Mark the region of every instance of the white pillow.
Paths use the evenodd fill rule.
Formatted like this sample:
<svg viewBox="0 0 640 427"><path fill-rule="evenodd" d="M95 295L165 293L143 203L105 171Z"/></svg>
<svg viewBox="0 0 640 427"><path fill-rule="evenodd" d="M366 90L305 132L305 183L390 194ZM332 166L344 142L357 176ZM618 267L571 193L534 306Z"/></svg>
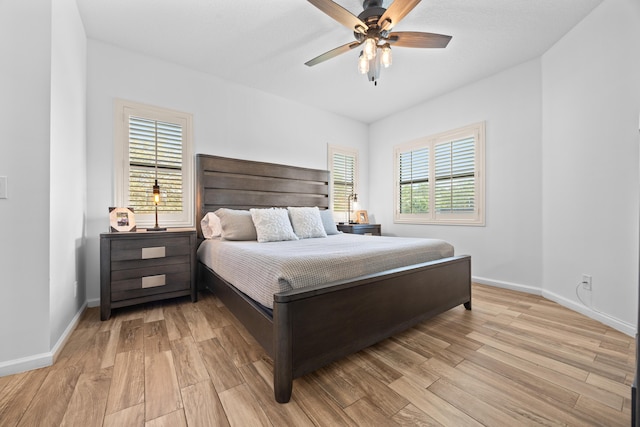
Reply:
<svg viewBox="0 0 640 427"><path fill-rule="evenodd" d="M221 236L222 230L220 219L214 212L209 212L201 219L201 227L204 238L208 239Z"/></svg>
<svg viewBox="0 0 640 427"><path fill-rule="evenodd" d="M298 239L292 228L289 218L287 210L279 208L259 209L254 208L249 210L256 230L258 242L286 241L287 240L298 240Z"/></svg>
<svg viewBox="0 0 640 427"><path fill-rule="evenodd" d="M323 237L328 237L321 218L319 209L316 207L287 207L294 232L299 239Z"/></svg>
<svg viewBox="0 0 640 427"><path fill-rule="evenodd" d="M325 231L327 235L331 235L340 234L340 232L337 228L334 218L332 210L328 209L324 210L319 210L320 215Z"/></svg>

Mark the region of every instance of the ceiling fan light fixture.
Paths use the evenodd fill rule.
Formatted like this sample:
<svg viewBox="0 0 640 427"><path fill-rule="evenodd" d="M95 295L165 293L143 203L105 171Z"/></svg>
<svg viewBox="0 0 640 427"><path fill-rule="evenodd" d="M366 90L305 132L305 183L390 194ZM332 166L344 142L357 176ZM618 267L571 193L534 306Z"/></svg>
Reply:
<svg viewBox="0 0 640 427"><path fill-rule="evenodd" d="M366 37L364 44L364 48L363 51L366 58L368 60L375 58L377 49L377 44L376 39L370 37Z"/></svg>
<svg viewBox="0 0 640 427"><path fill-rule="evenodd" d="M369 60L365 57L364 52L361 51L358 61L358 70L360 74L367 74L369 70Z"/></svg>
<svg viewBox="0 0 640 427"><path fill-rule="evenodd" d="M390 45L387 43L381 48L381 52L380 61L383 67L386 68L390 67L392 64L392 53Z"/></svg>
<svg viewBox="0 0 640 427"><path fill-rule="evenodd" d="M376 85L382 68L389 68L392 64L392 52L390 44L394 44L394 47L423 48L445 48L452 37L447 35L415 31L391 32L405 16L415 8L421 0L363 0L363 12L356 16L340 5L334 0L307 0L327 15L346 27L353 30L355 42L348 43L328 51L305 63L308 66L314 66L356 48L362 48L358 60L358 72L367 75L367 79ZM385 8L385 3L390 5Z"/></svg>

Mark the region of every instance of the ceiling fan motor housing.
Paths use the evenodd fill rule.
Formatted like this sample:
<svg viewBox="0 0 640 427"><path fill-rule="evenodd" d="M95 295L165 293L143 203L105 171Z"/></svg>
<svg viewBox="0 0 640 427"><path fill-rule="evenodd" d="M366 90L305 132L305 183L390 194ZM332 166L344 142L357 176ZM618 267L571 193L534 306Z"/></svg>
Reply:
<svg viewBox="0 0 640 427"><path fill-rule="evenodd" d="M364 0L363 3L363 9L367 9L375 7L382 8L383 4L383 0Z"/></svg>
<svg viewBox="0 0 640 427"><path fill-rule="evenodd" d="M354 30L354 35L356 40L361 41L368 36L377 37L380 35L380 29L378 22L381 16L385 13L386 9L382 7L382 0L365 0L364 3L365 10L358 15L359 19L366 24L369 28L366 35Z"/></svg>

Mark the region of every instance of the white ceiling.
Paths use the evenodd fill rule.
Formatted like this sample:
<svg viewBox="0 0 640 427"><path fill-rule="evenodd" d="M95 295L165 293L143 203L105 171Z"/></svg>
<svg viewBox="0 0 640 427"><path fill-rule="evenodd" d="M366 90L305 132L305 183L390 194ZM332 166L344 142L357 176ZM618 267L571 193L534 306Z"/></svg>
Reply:
<svg viewBox="0 0 640 427"><path fill-rule="evenodd" d="M603 0L423 0L393 31L419 31L453 35L447 49L424 49L394 48L392 68L382 70L377 87L357 72L357 49L313 67L304 66L305 62L324 52L353 40L353 33L304 0L76 0L88 37L173 62L241 84L368 123L541 55ZM361 0L336 0L356 16L363 10Z"/></svg>

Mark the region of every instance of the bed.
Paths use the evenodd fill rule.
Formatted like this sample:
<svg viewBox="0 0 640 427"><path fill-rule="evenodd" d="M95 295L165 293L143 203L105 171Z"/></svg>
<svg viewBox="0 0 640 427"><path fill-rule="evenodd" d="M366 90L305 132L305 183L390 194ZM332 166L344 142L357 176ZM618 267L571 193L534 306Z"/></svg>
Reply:
<svg viewBox="0 0 640 427"><path fill-rule="evenodd" d="M235 286L232 279L225 280L220 274L202 263L198 262L198 287L213 292L256 339L274 363L274 391L276 402L287 403L292 396L293 380L341 358L361 350L429 318L462 304L467 310L471 310L471 276L469 256L447 256L436 260L392 268L379 272L287 290L275 294L270 308L249 297ZM196 223L199 237L202 238L201 220L209 212L213 212L220 208L241 209L298 206L318 207L323 210L329 208L329 171L197 154L196 159ZM379 239L379 237L360 237L366 239Z"/></svg>

